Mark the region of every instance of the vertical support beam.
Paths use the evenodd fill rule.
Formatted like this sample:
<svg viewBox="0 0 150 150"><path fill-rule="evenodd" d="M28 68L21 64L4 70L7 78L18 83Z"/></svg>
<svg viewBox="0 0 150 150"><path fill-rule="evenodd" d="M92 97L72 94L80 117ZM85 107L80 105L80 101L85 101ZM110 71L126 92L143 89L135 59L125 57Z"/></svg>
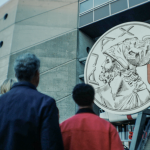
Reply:
<svg viewBox="0 0 150 150"><path fill-rule="evenodd" d="M138 146L138 145L140 142L142 136L145 123L146 119L146 114L142 111L143 112L139 112L138 115L137 120L136 118L135 128L133 133L133 137L131 143L130 150L136 150Z"/></svg>

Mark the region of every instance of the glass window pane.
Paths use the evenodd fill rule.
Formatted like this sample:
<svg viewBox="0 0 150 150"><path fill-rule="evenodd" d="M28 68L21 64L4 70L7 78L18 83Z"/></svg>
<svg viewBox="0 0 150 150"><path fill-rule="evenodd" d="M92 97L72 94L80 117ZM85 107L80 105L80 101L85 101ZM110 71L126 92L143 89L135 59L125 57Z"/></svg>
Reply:
<svg viewBox="0 0 150 150"><path fill-rule="evenodd" d="M111 3L111 14L113 14L128 8L127 1L128 0L121 0Z"/></svg>
<svg viewBox="0 0 150 150"><path fill-rule="evenodd" d="M110 0L94 0L94 7L95 7L99 5L103 4L109 1Z"/></svg>
<svg viewBox="0 0 150 150"><path fill-rule="evenodd" d="M87 24L93 22L93 11L91 12L86 14L82 16L80 16L80 25L78 26L82 26Z"/></svg>
<svg viewBox="0 0 150 150"><path fill-rule="evenodd" d="M81 13L88 10L93 8L93 0L88 0L82 3L80 3L80 13Z"/></svg>
<svg viewBox="0 0 150 150"><path fill-rule="evenodd" d="M105 6L95 10L94 13L94 21L98 20L107 16L109 16L109 5L108 5L106 6Z"/></svg>
<svg viewBox="0 0 150 150"><path fill-rule="evenodd" d="M129 0L129 7L132 7L133 6L141 3L146 1L148 0Z"/></svg>

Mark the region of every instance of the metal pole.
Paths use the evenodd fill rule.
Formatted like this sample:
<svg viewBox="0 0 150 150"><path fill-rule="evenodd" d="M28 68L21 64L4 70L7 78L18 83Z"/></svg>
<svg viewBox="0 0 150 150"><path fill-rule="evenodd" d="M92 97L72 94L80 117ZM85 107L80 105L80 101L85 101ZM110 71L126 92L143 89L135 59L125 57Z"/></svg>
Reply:
<svg viewBox="0 0 150 150"><path fill-rule="evenodd" d="M142 137L143 131L145 124L146 118L146 114L142 111L143 112L139 112L138 115L137 120L136 118L135 128L133 133L133 137L131 143L130 150L136 150L138 146L138 144L139 144Z"/></svg>

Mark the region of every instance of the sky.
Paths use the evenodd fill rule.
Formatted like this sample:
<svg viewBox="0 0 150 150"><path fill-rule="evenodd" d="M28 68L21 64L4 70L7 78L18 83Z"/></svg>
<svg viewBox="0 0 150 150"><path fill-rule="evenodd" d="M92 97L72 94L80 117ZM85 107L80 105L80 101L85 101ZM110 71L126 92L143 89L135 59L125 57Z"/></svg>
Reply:
<svg viewBox="0 0 150 150"><path fill-rule="evenodd" d="M10 0L0 0L0 7L4 4Z"/></svg>

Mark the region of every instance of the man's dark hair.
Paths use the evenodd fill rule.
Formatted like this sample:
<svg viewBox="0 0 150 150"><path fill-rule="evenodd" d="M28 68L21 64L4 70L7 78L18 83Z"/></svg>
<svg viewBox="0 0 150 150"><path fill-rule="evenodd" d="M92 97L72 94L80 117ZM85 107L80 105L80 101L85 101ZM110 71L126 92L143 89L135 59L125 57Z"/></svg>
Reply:
<svg viewBox="0 0 150 150"><path fill-rule="evenodd" d="M94 98L94 94L95 94L94 90L92 86L84 83L80 84L77 84L74 88L72 94L72 96L75 102L80 106L90 106L93 102Z"/></svg>

